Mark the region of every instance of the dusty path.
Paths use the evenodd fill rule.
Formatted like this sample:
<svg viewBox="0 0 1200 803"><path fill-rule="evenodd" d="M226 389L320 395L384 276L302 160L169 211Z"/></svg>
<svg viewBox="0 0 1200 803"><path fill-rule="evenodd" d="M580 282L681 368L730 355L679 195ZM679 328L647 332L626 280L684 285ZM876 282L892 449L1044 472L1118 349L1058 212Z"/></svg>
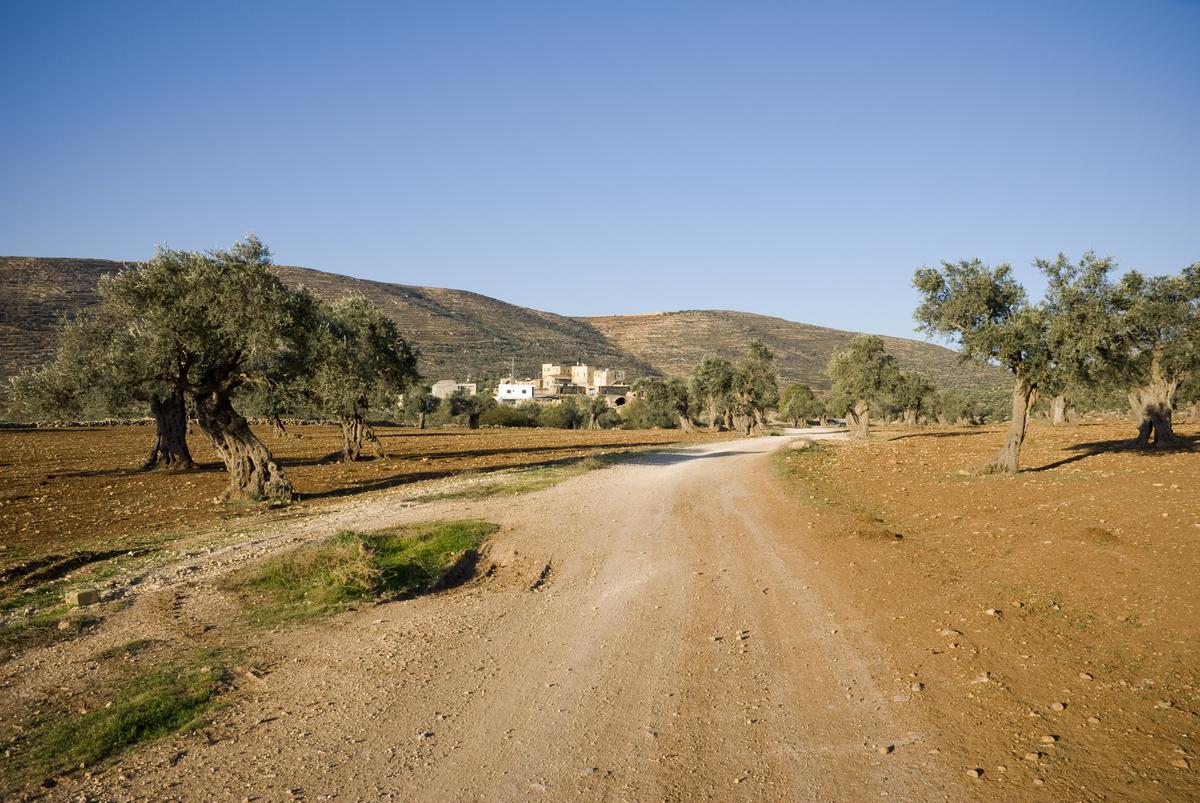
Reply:
<svg viewBox="0 0 1200 803"><path fill-rule="evenodd" d="M493 575L448 593L354 612L317 627L273 635L264 649L276 659L260 684L246 684L204 738L194 735L156 744L90 780L61 785L55 795L91 794L104 799L562 800L780 799L785 800L962 799L964 780L943 768L916 708L907 702L908 678L901 676L806 548L806 516L774 483L766 454L781 444L776 437L659 452L516 499L447 502L373 513L378 525L445 515L486 517L504 525L489 556L498 565Z"/></svg>

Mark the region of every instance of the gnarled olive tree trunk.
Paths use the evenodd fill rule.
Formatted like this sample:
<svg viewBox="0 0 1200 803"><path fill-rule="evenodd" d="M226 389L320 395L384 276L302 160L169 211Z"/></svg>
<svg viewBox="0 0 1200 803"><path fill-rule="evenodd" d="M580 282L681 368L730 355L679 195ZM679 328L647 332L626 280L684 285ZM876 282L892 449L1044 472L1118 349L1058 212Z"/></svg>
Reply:
<svg viewBox="0 0 1200 803"><path fill-rule="evenodd" d="M1014 383L1012 394L1011 418L1003 448L990 468L1004 472L1018 472L1021 447L1026 435L1030 413L1037 396L1037 385L1018 374Z"/></svg>
<svg viewBox="0 0 1200 803"><path fill-rule="evenodd" d="M718 404L715 399L710 399L708 406L708 429L711 431L718 431L721 427L721 422L719 421Z"/></svg>
<svg viewBox="0 0 1200 803"><path fill-rule="evenodd" d="M370 443L377 457L382 458L386 457L380 441L369 424L364 421L358 412L352 414L339 416L339 423L342 435L342 459L346 462L354 462L360 458L364 442Z"/></svg>
<svg viewBox="0 0 1200 803"><path fill-rule="evenodd" d="M188 424L185 397L182 391L177 391L164 397L153 396L150 401L150 407L155 420L156 429L155 440L143 469L163 468L191 470L195 467L187 445L186 438Z"/></svg>
<svg viewBox="0 0 1200 803"><path fill-rule="evenodd" d="M269 450L255 435L244 418L232 406L226 394L218 391L196 397L197 420L201 428L210 438L231 477L224 496L228 499L290 501L294 496L294 492L282 469L274 460Z"/></svg>
<svg viewBox="0 0 1200 803"><path fill-rule="evenodd" d="M1173 399L1179 381L1167 378L1162 371L1160 355L1156 353L1152 355L1149 382L1144 386L1137 388L1130 392L1129 396L1134 413L1139 422L1137 438L1133 444L1138 448L1146 448L1152 446L1159 449L1176 445L1179 441L1173 430Z"/></svg>
<svg viewBox="0 0 1200 803"><path fill-rule="evenodd" d="M916 409L909 408L903 411L902 421L905 428L908 429L912 429L916 428L918 421L918 414Z"/></svg>
<svg viewBox="0 0 1200 803"><path fill-rule="evenodd" d="M847 413L847 422L852 438L860 439L869 437L870 415L870 405L868 401L859 399Z"/></svg>
<svg viewBox="0 0 1200 803"><path fill-rule="evenodd" d="M421 411L418 416L418 428L422 430L426 428L427 424L427 418L428 414L424 411Z"/></svg>
<svg viewBox="0 0 1200 803"><path fill-rule="evenodd" d="M695 431L695 426L689 416L680 413L678 416L680 430L684 432L691 432Z"/></svg>
<svg viewBox="0 0 1200 803"><path fill-rule="evenodd" d="M1052 426L1061 426L1067 424L1066 405L1066 397L1062 394L1057 394L1051 401L1050 422Z"/></svg>

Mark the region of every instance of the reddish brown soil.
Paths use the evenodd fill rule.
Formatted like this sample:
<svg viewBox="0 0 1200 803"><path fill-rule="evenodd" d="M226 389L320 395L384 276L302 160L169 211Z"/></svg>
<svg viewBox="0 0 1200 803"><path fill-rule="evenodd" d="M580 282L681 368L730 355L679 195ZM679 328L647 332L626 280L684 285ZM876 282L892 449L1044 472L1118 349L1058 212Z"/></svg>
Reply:
<svg viewBox="0 0 1200 803"><path fill-rule="evenodd" d="M833 579L852 594L871 631L887 642L899 665L911 668L914 690L950 742L963 770L979 768L993 795L1012 800L1040 789L1055 799L1196 799L1200 766L1200 605L1196 596L1200 565L1200 453L1144 453L1118 449L1131 433L1129 426L1098 425L1060 428L1034 427L1021 458L1026 469L1016 476L967 474L1000 449L1000 429L879 433L873 441L780 456L824 536L823 557Z"/></svg>
<svg viewBox="0 0 1200 803"><path fill-rule="evenodd" d="M137 470L151 445L152 429L144 426L0 431L0 566L20 560L80 549L109 549L133 543L143 537L161 537L216 523L222 518L281 515L258 507L214 503L228 480L209 444L198 436L188 439L200 471L181 473ZM274 437L265 427L256 430L283 465L302 499L291 514L338 498L471 471L482 472L603 454L635 447L711 438L703 434L687 435L674 431L579 431L536 429L428 429L385 427L377 430L389 458L366 460L351 464L322 461L340 448L339 430L333 426L294 426L290 432L301 437Z"/></svg>

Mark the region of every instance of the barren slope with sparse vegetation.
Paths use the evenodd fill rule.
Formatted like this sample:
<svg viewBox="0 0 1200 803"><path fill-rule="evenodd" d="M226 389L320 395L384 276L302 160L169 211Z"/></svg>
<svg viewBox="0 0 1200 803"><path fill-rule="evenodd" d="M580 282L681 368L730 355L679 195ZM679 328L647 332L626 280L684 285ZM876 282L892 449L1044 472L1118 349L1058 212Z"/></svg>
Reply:
<svg viewBox="0 0 1200 803"><path fill-rule="evenodd" d="M303 268L280 266L274 269L290 286L303 285L327 300L361 293L396 321L402 333L421 349L420 369L428 380L446 377L487 381L506 374L512 358L519 374L536 374L542 361L579 361L625 369L635 374L685 375L707 353L739 357L749 339L760 338L776 353L782 379L826 388L825 366L834 352L846 346L853 333L741 312L701 311L578 319L526 308L467 291L376 282ZM108 260L17 257L0 257L0 388L19 371L47 359L53 351L55 321L95 303L99 276L119 269L122 263ZM1002 385L1003 377L996 371L962 363L954 352L936 345L900 338L886 338L887 346L903 366L926 374L941 386Z"/></svg>

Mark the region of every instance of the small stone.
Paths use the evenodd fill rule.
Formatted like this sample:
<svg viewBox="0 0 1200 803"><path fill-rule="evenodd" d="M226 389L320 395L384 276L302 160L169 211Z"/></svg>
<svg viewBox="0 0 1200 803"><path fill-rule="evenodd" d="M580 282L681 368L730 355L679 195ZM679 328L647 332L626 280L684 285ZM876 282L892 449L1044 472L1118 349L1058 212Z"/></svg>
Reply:
<svg viewBox="0 0 1200 803"><path fill-rule="evenodd" d="M1156 707L1163 709L1169 709L1173 707L1173 701L1161 700L1157 702Z"/></svg>
<svg viewBox="0 0 1200 803"><path fill-rule="evenodd" d="M894 745L888 744L889 745L880 746L877 751L882 755L886 755L891 754L894 750Z"/></svg>
<svg viewBox="0 0 1200 803"><path fill-rule="evenodd" d="M430 731L423 731L417 735L418 740L426 740L434 737L434 733Z"/></svg>
<svg viewBox="0 0 1200 803"><path fill-rule="evenodd" d="M1044 783L1043 779L1039 778L1035 778L1033 781L1034 785L1043 785Z"/></svg>
<svg viewBox="0 0 1200 803"><path fill-rule="evenodd" d="M1096 725L1100 724L1101 720L1095 716L1090 716L1087 720L1088 724Z"/></svg>
<svg viewBox="0 0 1200 803"><path fill-rule="evenodd" d="M985 611L986 615L992 616L996 616L1000 614L999 610L992 608L990 608Z"/></svg>
<svg viewBox="0 0 1200 803"><path fill-rule="evenodd" d="M1190 769L1190 765L1189 761L1185 758L1179 758L1172 761L1172 766L1182 770L1186 770Z"/></svg>
<svg viewBox="0 0 1200 803"><path fill-rule="evenodd" d="M723 637L719 635L715 635L711 636L711 641L716 642L720 641L724 638Z"/></svg>
<svg viewBox="0 0 1200 803"><path fill-rule="evenodd" d="M1041 736L1041 742L1045 744L1056 744L1059 740L1058 736L1049 734Z"/></svg>
<svg viewBox="0 0 1200 803"><path fill-rule="evenodd" d="M1086 681L1093 681L1093 674L1086 672L1079 672L1079 679Z"/></svg>
<svg viewBox="0 0 1200 803"><path fill-rule="evenodd" d="M58 630L63 631L70 629L71 625L70 620L63 619L58 622L57 627Z"/></svg>
<svg viewBox="0 0 1200 803"><path fill-rule="evenodd" d="M1057 712L1061 712L1065 710L1067 706L1067 704L1063 702L1056 702L1051 705L1051 709Z"/></svg>
<svg viewBox="0 0 1200 803"><path fill-rule="evenodd" d="M1023 757L1026 761L1036 762L1040 760L1041 754L1037 752L1030 751L1025 753Z"/></svg>
<svg viewBox="0 0 1200 803"><path fill-rule="evenodd" d="M1008 769L1006 765L999 765L996 767L996 771L1000 773L1006 773Z"/></svg>
<svg viewBox="0 0 1200 803"><path fill-rule="evenodd" d="M962 635L960 631L947 628L943 628L938 631L938 634L944 637L950 637Z"/></svg>
<svg viewBox="0 0 1200 803"><path fill-rule="evenodd" d="M921 692L924 688L924 684L921 682L915 682L910 685L910 690L914 692Z"/></svg>
<svg viewBox="0 0 1200 803"><path fill-rule="evenodd" d="M968 776L974 778L979 778L983 776L984 770L981 768L972 768L967 771Z"/></svg>

